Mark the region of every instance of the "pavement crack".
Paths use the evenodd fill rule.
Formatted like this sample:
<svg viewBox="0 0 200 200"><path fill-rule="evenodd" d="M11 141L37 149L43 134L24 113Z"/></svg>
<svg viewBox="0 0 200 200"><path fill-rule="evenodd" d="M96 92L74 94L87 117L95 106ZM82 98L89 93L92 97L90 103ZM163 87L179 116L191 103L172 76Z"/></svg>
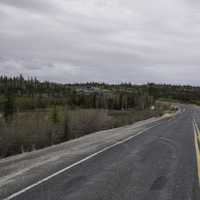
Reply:
<svg viewBox="0 0 200 200"><path fill-rule="evenodd" d="M154 180L152 185L151 186L150 190L153 191L158 190L162 190L165 186L167 182L167 180L166 176L160 176L158 177Z"/></svg>

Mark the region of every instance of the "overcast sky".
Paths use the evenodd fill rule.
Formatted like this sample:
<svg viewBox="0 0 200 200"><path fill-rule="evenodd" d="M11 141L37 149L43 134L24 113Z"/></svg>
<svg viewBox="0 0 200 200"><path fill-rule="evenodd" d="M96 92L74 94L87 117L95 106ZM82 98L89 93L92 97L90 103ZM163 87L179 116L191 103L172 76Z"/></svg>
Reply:
<svg viewBox="0 0 200 200"><path fill-rule="evenodd" d="M39 79L66 82L104 81L117 83L126 81L136 83L152 82L165 83L176 83L200 85L200 4L199 0L0 0L0 74L16 75L20 73L26 76L37 76Z"/></svg>

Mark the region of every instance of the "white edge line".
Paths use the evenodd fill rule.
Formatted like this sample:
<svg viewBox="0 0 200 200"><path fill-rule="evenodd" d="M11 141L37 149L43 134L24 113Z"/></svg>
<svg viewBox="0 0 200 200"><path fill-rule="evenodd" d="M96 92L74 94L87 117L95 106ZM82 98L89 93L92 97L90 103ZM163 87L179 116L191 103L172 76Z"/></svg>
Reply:
<svg viewBox="0 0 200 200"><path fill-rule="evenodd" d="M20 195L37 186L55 177L76 166L98 155L112 148L128 141L135 137L136 137L142 134L151 129L160 125L162 123L159 123L155 125L138 132L138 133L125 139L118 142L102 149L103 150L97 151L97 152L90 155L84 158L79 161L74 163L63 169L58 171L47 177L25 188L1 200L10 200Z"/></svg>

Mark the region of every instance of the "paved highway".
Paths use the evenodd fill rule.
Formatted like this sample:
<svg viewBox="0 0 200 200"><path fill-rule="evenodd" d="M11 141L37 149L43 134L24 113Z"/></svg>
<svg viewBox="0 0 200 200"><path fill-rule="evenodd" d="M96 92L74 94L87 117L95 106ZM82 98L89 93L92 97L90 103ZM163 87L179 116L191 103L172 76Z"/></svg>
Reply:
<svg viewBox="0 0 200 200"><path fill-rule="evenodd" d="M200 140L198 127L200 127L200 108L193 106L181 106L181 111L177 115L170 118L165 118L158 121L153 121L148 123L141 129L136 130L134 127L129 127L123 132L130 131L129 135L125 138L118 140L114 143L110 143L103 147L94 149L92 153L86 154L70 163L64 161L59 164L55 164L50 172L48 167L38 168L37 174L43 174L43 176L26 182L26 176L31 176L29 171L28 175L21 174L21 178L13 180L14 181L20 180L18 184L12 185L12 180L1 187L5 190L0 190L2 199L7 200L13 199L16 200L195 200L200 199L199 193L200 169L200 159L199 148ZM4 165L0 162L0 167ZM59 170L56 166L59 165Z"/></svg>

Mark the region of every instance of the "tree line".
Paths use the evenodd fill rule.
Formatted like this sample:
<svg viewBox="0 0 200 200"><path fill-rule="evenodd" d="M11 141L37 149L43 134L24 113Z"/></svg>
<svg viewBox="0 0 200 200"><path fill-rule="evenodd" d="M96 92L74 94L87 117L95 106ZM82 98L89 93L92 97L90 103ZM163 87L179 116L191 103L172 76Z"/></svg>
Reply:
<svg viewBox="0 0 200 200"><path fill-rule="evenodd" d="M0 111L4 112L5 119L7 118L17 111L51 107L57 105L63 106L67 105L72 108L76 107L85 108L108 109L125 110L132 108L141 109L141 110L153 105L156 100L161 98L174 99L182 102L193 103L199 103L200 99L200 87L185 86L181 85L157 84L151 83L140 85L135 85L130 83L112 84L90 82L87 83L64 84L45 81L39 81L36 77L31 77L26 79L21 75L14 77L0 76Z"/></svg>
<svg viewBox="0 0 200 200"><path fill-rule="evenodd" d="M33 109L40 108L50 107L56 105L67 105L71 107L89 108L118 109L116 110L124 109L128 109L133 107L137 107L143 109L153 103L154 100L153 97L148 94L148 90L144 88L140 87L136 87L130 84L110 85L103 83L96 83L74 84L62 84L45 81L43 82L36 79L38 78L33 78L25 79L21 74L20 76L14 77L0 76L0 109L5 112L5 116L9 115L13 112L19 110Z"/></svg>

